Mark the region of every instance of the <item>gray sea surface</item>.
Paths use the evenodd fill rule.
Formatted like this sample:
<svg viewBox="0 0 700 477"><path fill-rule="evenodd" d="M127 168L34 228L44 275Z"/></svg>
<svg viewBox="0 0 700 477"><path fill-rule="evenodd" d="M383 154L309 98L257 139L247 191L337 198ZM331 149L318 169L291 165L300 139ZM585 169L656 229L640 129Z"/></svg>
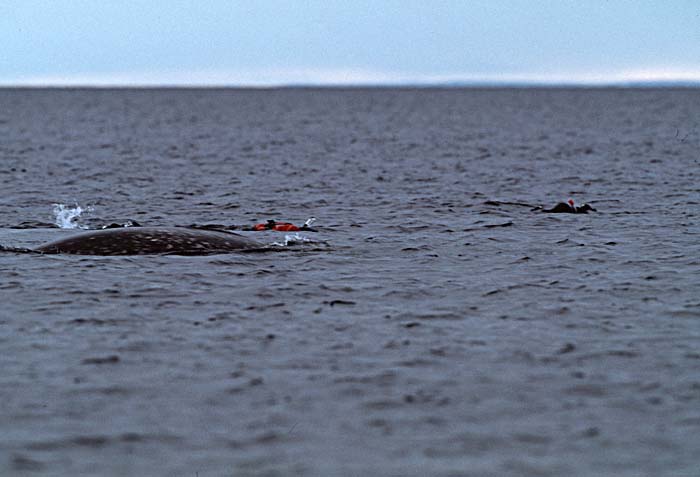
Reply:
<svg viewBox="0 0 700 477"><path fill-rule="evenodd" d="M52 203L92 207L77 220L88 228L131 219L148 226L221 225L238 228L273 219L298 223L315 215L318 232L300 233L315 242L290 245L278 253L108 257L0 253L0 475L200 476L698 476L700 466L700 89L376 89L186 90L0 89L0 245L29 248L77 232L53 227ZM598 209L592 214L546 214L521 204L548 207L570 198ZM285 241L281 232L240 232L266 243Z"/></svg>

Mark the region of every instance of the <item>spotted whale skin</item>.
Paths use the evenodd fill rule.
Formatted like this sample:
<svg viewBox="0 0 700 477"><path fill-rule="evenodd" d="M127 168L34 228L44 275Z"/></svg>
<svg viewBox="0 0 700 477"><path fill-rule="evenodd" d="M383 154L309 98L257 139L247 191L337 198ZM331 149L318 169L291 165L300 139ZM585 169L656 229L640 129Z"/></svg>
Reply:
<svg viewBox="0 0 700 477"><path fill-rule="evenodd" d="M264 244L235 233L211 230L204 230L181 227L128 227L130 228L107 229L82 233L45 244L35 249L35 252L50 254L109 255L179 254L188 255L200 255L238 251L266 250Z"/></svg>

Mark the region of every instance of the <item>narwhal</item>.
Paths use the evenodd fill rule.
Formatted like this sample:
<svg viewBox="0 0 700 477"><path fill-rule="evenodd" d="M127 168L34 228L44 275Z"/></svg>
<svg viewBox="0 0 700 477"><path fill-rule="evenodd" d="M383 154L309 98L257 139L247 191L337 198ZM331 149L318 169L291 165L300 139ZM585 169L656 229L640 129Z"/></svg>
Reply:
<svg viewBox="0 0 700 477"><path fill-rule="evenodd" d="M47 243L32 250L21 250L47 254L112 255L177 254L182 255L201 255L242 251L264 251L273 249L264 244L232 232L213 230L206 230L182 227L128 227L99 230L82 233ZM20 249L4 249L20 251Z"/></svg>

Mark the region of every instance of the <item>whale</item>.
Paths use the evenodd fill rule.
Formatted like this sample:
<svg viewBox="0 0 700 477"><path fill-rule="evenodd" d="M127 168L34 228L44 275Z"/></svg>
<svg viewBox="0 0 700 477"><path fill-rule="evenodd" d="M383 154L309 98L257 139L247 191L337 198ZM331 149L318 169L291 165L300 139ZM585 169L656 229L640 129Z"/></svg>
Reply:
<svg viewBox="0 0 700 477"><path fill-rule="evenodd" d="M53 241L31 250L38 253L51 254L101 255L107 256L120 255L170 254L183 255L202 255L243 251L246 252L271 250L271 248L257 241L235 233L226 231L197 229L184 227L128 227L124 228L112 228L82 233Z"/></svg>

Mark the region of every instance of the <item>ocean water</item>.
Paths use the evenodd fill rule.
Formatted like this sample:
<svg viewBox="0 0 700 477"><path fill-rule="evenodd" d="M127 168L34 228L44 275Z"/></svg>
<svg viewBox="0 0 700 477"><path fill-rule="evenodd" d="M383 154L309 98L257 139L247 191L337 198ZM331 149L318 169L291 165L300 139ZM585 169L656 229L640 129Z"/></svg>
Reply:
<svg viewBox="0 0 700 477"><path fill-rule="evenodd" d="M299 223L314 215L318 232L304 232L282 252L250 255L96 257L0 253L0 475L332 476L696 476L700 470L700 89L538 89L0 90L0 245L28 248L76 232L54 226L93 228L133 220L143 225L244 227L270 219ZM588 215L544 214L528 206L550 206L570 198L598 209ZM284 232L241 232L266 243L285 242Z"/></svg>

